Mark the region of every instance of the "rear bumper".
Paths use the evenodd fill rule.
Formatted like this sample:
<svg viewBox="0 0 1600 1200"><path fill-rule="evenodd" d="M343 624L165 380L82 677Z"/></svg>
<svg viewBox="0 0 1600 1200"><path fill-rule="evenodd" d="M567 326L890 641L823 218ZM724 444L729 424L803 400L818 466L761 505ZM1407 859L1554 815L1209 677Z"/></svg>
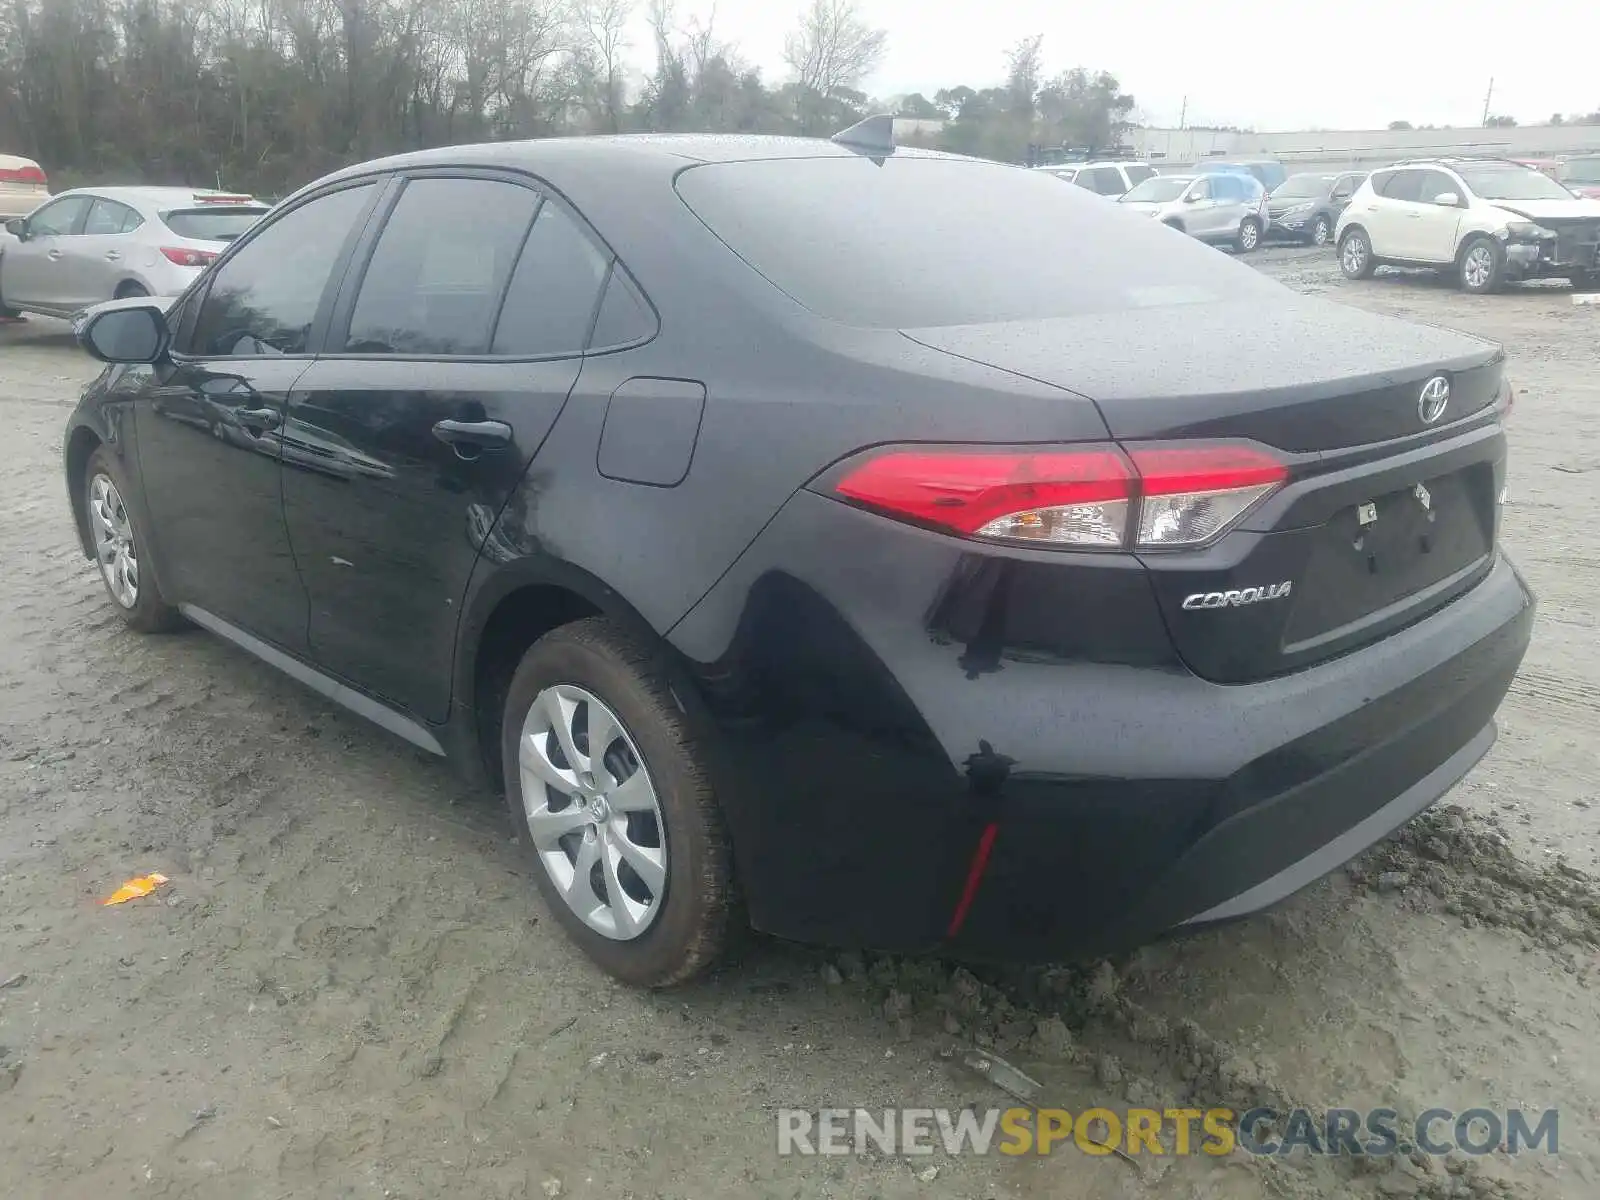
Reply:
<svg viewBox="0 0 1600 1200"><path fill-rule="evenodd" d="M1039 567L1037 553L993 560L965 543L900 527L805 492L790 503L741 561L670 636L697 674L712 717L722 725L719 786L753 923L770 933L805 940L1018 961L1112 953L1181 927L1231 918L1273 903L1333 869L1443 795L1493 743L1493 718L1529 642L1534 599L1503 556L1476 586L1441 609L1371 646L1273 680L1231 686L1201 680L1170 655L1136 649L1154 603L1143 571L1113 578L1108 562L1052 591L1060 566ZM1042 608L1085 634L1083 645L1028 635Z"/></svg>

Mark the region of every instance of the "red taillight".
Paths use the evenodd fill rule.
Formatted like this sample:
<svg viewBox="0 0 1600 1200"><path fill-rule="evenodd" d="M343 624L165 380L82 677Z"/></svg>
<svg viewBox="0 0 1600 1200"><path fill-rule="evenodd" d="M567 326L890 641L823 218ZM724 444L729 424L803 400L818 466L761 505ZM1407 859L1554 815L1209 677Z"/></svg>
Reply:
<svg viewBox="0 0 1600 1200"><path fill-rule="evenodd" d="M161 252L168 260L177 265L187 267L205 267L217 258L217 252L180 247L162 247Z"/></svg>
<svg viewBox="0 0 1600 1200"><path fill-rule="evenodd" d="M891 450L871 457L845 474L833 489L839 497L888 515L970 537L1089 548L1161 548L1200 545L1220 535L1288 477L1285 464L1265 448L1245 443L1121 447L1101 444L1047 451L925 448Z"/></svg>
<svg viewBox="0 0 1600 1200"><path fill-rule="evenodd" d="M46 175L36 164L19 168L8 168L0 169L0 183L12 183L43 187L49 186Z"/></svg>

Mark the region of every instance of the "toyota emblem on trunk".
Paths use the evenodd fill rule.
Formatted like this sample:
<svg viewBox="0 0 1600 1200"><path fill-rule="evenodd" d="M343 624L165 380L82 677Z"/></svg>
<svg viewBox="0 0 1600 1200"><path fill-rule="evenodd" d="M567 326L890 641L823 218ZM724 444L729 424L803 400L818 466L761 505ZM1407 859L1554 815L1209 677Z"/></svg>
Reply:
<svg viewBox="0 0 1600 1200"><path fill-rule="evenodd" d="M1423 423L1431 425L1439 420L1444 413L1449 401L1451 388L1448 378L1443 375L1437 375L1427 381L1421 391L1418 404L1419 416Z"/></svg>

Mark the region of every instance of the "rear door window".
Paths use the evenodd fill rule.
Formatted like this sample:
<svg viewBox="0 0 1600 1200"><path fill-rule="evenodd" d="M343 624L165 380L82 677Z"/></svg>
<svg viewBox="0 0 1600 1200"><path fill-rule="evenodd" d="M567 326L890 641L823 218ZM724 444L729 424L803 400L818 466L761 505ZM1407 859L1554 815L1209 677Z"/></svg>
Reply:
<svg viewBox="0 0 1600 1200"><path fill-rule="evenodd" d="M1134 164L1124 168L1130 186L1136 185L1153 176L1157 172L1151 167L1140 164Z"/></svg>
<svg viewBox="0 0 1600 1200"><path fill-rule="evenodd" d="M553 200L542 206L516 265L493 336L493 352L498 355L533 356L580 354L586 348L611 259L588 235L578 222Z"/></svg>
<svg viewBox="0 0 1600 1200"><path fill-rule="evenodd" d="M342 348L342 353L435 356L469 356L489 353L496 312L541 198L533 189L497 180L466 178L423 178L409 180L387 221L362 278Z"/></svg>
<svg viewBox="0 0 1600 1200"><path fill-rule="evenodd" d="M83 228L84 235L114 235L130 232L143 223L143 218L129 206L103 198L95 198Z"/></svg>

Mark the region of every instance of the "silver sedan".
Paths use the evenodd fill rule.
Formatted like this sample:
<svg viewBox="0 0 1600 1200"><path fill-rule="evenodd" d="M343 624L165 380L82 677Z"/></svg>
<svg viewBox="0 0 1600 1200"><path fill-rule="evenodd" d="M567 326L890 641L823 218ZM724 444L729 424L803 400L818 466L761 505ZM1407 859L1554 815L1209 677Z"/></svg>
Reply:
<svg viewBox="0 0 1600 1200"><path fill-rule="evenodd" d="M176 296L186 288L229 242L244 232L269 209L251 196L180 188L110 187L77 189L58 194L26 217L7 221L0 237L0 316L26 311L66 317L86 306L111 299L148 295Z"/></svg>

